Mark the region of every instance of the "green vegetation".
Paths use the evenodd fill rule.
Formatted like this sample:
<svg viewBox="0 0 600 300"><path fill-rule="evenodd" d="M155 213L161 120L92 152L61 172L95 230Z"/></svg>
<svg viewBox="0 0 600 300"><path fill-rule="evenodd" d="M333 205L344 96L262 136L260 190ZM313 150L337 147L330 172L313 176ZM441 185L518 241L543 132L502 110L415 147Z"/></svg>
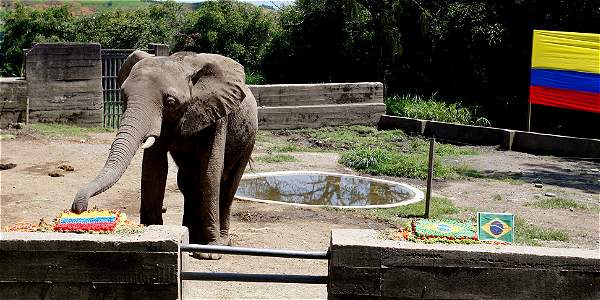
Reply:
<svg viewBox="0 0 600 300"><path fill-rule="evenodd" d="M196 10L189 13L181 25L180 34L175 36L173 47L178 50L223 54L238 61L245 66L247 75L246 81L250 84L261 84L265 82L264 76L259 69L275 33L280 30L276 15L273 11L260 8L252 4L233 1L209 1L204 3Z"/></svg>
<svg viewBox="0 0 600 300"><path fill-rule="evenodd" d="M476 109L471 109L461 106L461 102L449 103L437 100L432 97L427 99L417 95L403 95L390 97L385 99L386 106L388 114L405 117L428 120L471 125L486 126L490 126L490 122L485 118L476 116Z"/></svg>
<svg viewBox="0 0 600 300"><path fill-rule="evenodd" d="M51 137L76 138L83 138L87 136L87 134L93 133L112 132L115 130L111 129L99 127L83 127L76 125L63 124L47 123L33 123L25 126L25 130L33 133Z"/></svg>
<svg viewBox="0 0 600 300"><path fill-rule="evenodd" d="M534 246L540 246L539 240L548 241L568 241L569 237L568 233L563 230L550 228L542 228L529 223L527 221L520 218L516 218L515 231L516 243Z"/></svg>
<svg viewBox="0 0 600 300"><path fill-rule="evenodd" d="M600 26L600 11L593 0L561 1L529 1L451 0L445 1L297 0L279 10L267 9L236 1L225 0L186 4L169 1L116 0L48 1L39 5L34 0L21 2L35 5L36 9L20 4L14 5L0 12L4 36L0 46L0 76L12 76L21 74L22 49L30 48L32 43L45 41L100 42L103 48L145 48L148 42L168 43L174 52L184 50L217 53L232 57L246 66L249 83L289 83L383 81L388 95L430 95L436 92L440 99L460 99L464 105L437 102L427 98L404 96L388 99L389 112L403 115L471 124L489 125L476 111L466 108L479 106L493 124L521 126L515 118L506 117L521 110L528 96L522 89L529 84L529 72L514 72L527 65L531 57L531 31L536 28L582 32L595 32ZM549 117L546 121L548 128L554 128L571 118L581 124L580 115L562 115L558 118ZM63 7L51 6L63 2Z"/></svg>
<svg viewBox="0 0 600 300"><path fill-rule="evenodd" d="M268 153L268 154L256 157L256 161L260 162L269 163L291 162L295 162L300 161L293 156L285 154L278 154Z"/></svg>
<svg viewBox="0 0 600 300"><path fill-rule="evenodd" d="M341 153L340 163L359 171L376 175L382 175L417 178L425 179L427 175L429 142L423 139L415 137L409 137L400 130L380 131L371 126L353 125L355 126L325 127L314 129L280 130L272 132L272 136L265 132L259 132L256 143L261 147L266 148L268 152L300 152L333 151ZM436 159L434 165L434 177L439 178L452 178L458 175L458 171L467 172L468 166L452 166L444 162L444 158L462 155L473 155L478 153L471 148L436 143Z"/></svg>
<svg viewBox="0 0 600 300"><path fill-rule="evenodd" d="M380 148L375 148L360 147L345 152L341 154L340 163L353 169L375 175L381 175L416 178L423 179L427 178L428 172L428 158L427 153L417 154L413 154L399 153ZM450 178L455 174L453 168L439 160L434 161L434 178L445 179Z"/></svg>
<svg viewBox="0 0 600 300"><path fill-rule="evenodd" d="M587 209L588 207L573 200L559 197L546 198L542 198L536 195L534 202L527 203L526 206L530 206L538 208L549 209Z"/></svg>
<svg viewBox="0 0 600 300"><path fill-rule="evenodd" d="M309 150L309 149L295 145L290 143L287 143L281 146L274 146L268 149L270 150L267 151L276 152L303 152Z"/></svg>
<svg viewBox="0 0 600 300"><path fill-rule="evenodd" d="M493 200L496 201L503 201L503 197L502 196L498 194L494 194L492 197Z"/></svg>

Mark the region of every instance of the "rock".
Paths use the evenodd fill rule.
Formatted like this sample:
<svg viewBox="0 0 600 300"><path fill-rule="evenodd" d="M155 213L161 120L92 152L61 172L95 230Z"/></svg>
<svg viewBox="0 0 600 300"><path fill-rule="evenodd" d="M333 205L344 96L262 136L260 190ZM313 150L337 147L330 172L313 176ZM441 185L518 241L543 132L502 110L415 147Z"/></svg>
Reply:
<svg viewBox="0 0 600 300"><path fill-rule="evenodd" d="M595 173L599 173L600 171L599 169L590 169L590 171Z"/></svg>
<svg viewBox="0 0 600 300"><path fill-rule="evenodd" d="M74 171L74 167L71 166L66 164L63 164L58 167L58 168L63 170L66 171Z"/></svg>
<svg viewBox="0 0 600 300"><path fill-rule="evenodd" d="M5 163L7 164L2 163L1 165L0 163L0 170L6 170L11 169L16 167L17 165L13 163Z"/></svg>
<svg viewBox="0 0 600 300"><path fill-rule="evenodd" d="M543 186L544 185L540 183L536 183L533 185L537 188L542 188Z"/></svg>
<svg viewBox="0 0 600 300"><path fill-rule="evenodd" d="M554 193L546 192L544 195L548 197L554 197L557 195Z"/></svg>
<svg viewBox="0 0 600 300"><path fill-rule="evenodd" d="M65 175L61 173L57 170L53 171L52 171L47 174L51 177L62 177Z"/></svg>

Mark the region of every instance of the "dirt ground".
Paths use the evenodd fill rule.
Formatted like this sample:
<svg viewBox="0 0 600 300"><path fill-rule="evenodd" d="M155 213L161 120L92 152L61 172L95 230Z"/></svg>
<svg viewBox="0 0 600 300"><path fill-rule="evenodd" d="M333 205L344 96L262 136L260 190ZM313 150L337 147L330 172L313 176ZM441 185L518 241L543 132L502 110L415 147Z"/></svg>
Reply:
<svg viewBox="0 0 600 300"><path fill-rule="evenodd" d="M507 151L497 151L489 147L479 147L479 155L459 157L448 162L468 165L485 174L491 174L501 179L470 179L434 182L434 193L451 199L455 205L465 209L464 214L473 214L477 211L511 212L537 226L565 229L569 234L570 240L566 242L541 242L543 246L598 249L599 238L600 164L596 162L532 155ZM96 173L104 164L114 133L97 133L83 139L64 138L52 139L43 136L19 135L16 139L0 140L0 163L16 163L16 168L0 171L0 228L20 221L36 222L43 218L50 220L62 210L70 207L73 197L79 188L95 177ZM232 237L235 245L253 247L286 248L304 250L324 250L328 247L331 228L389 228L389 224L331 210L302 208L235 201L232 211ZM184 282L185 298L326 298L326 287L318 285L200 282ZM225 256L219 261L189 260L185 269L199 271L327 275L327 264L323 261L304 261L288 259ZM140 175L142 154L139 150L132 163L119 182L106 192L95 197L90 202L90 207L121 209L132 219L139 220ZM338 164L338 155L333 153L290 153L300 162L266 163L254 162L248 172L283 170L313 170L332 171L351 174L355 172ZM164 205L167 209L163 220L168 224L181 224L183 200L176 183L176 167L171 162ZM524 205L548 192L594 208L590 209L543 209ZM75 170L71 172L59 171L63 177L51 177L47 174L62 164L72 165ZM406 182L424 190L424 181L398 178L386 178ZM259 149L253 155L264 155L264 151ZM543 188L534 187L534 183L543 183Z"/></svg>

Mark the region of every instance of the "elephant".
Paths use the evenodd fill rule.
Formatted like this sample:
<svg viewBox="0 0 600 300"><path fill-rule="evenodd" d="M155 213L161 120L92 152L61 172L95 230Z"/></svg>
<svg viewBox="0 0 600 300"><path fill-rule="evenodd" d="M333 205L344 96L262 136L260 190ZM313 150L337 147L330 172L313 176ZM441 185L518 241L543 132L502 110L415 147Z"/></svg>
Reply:
<svg viewBox="0 0 600 300"><path fill-rule="evenodd" d="M89 198L105 191L118 181L130 163L138 147L144 149L142 162L140 223L146 225L163 224L162 210L168 167L167 152L171 155L178 168L177 183L184 199L183 225L189 229L189 243L216 245L229 245L230 210L234 196L254 146L258 125L256 100L246 85L243 66L232 59L216 54L179 52L167 57L154 56L137 49L128 56L122 65L117 78L125 108L118 131L110 149L105 165L94 179L78 191L73 201L71 211L78 213L87 209ZM195 254L197 258L218 259L220 255Z"/></svg>

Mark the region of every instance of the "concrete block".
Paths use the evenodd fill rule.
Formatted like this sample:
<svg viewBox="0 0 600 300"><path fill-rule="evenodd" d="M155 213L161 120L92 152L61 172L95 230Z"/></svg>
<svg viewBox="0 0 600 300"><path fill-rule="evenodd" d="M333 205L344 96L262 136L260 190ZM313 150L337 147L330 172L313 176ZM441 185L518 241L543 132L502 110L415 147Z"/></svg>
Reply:
<svg viewBox="0 0 600 300"><path fill-rule="evenodd" d="M84 44L80 43L44 43L35 45L27 51L26 62L27 93L32 116L37 116L29 120L34 122L38 119L50 122L64 122L66 114L69 122L87 124L92 120L99 126L102 121L102 88L101 77L102 67L99 44L95 43Z"/></svg>
<svg viewBox="0 0 600 300"><path fill-rule="evenodd" d="M401 117L386 115L382 115L378 124L378 129L381 130L399 129L409 134L414 134L423 135L427 121L417 119Z"/></svg>
<svg viewBox="0 0 600 300"><path fill-rule="evenodd" d="M361 82L359 83L334 83L312 84L287 84L265 85L250 85L249 87L256 99L259 106L273 107L282 106L332 105L335 104L372 103L383 103L383 84L378 82Z"/></svg>
<svg viewBox="0 0 600 300"><path fill-rule="evenodd" d="M427 121L425 125L424 135L430 137L434 137L451 141L476 145L500 145L503 143L505 134L507 134L504 129L489 127L484 127L478 126L457 124L433 121Z"/></svg>
<svg viewBox="0 0 600 300"><path fill-rule="evenodd" d="M519 151L538 154L543 154L559 156L566 156L588 158L600 158L600 140L596 139L590 139L546 134L531 132L515 131L511 149L515 151Z"/></svg>
<svg viewBox="0 0 600 300"><path fill-rule="evenodd" d="M187 228L179 226L148 226L143 233L126 235L112 234L27 233L1 233L0 246L0 291L1 299L30 299L81 298L174 299L180 297L179 278L179 269L181 258L178 250L180 244L188 242Z"/></svg>
<svg viewBox="0 0 600 300"><path fill-rule="evenodd" d="M296 106L264 107L259 107L258 111L259 129L283 129L306 128L316 128L324 126L329 126L352 125L358 124L367 125L376 125L380 117L385 111L385 105L382 103L366 103L362 104L324 105Z"/></svg>
<svg viewBox="0 0 600 300"><path fill-rule="evenodd" d="M421 244L380 239L377 232L373 230L332 230L330 270L329 297L333 299L362 297L363 294L371 297L412 299L416 298L443 299L491 299L504 298L527 299L536 298L549 299L600 299L600 256L597 250L547 248L540 247L473 245ZM346 253L362 253L362 260L333 259ZM380 283L377 287L366 283ZM352 289L353 281L357 287Z"/></svg>
<svg viewBox="0 0 600 300"><path fill-rule="evenodd" d="M9 78L0 78L0 128L6 128L8 124L20 122L25 122L25 115L27 95L27 82L22 77L11 77Z"/></svg>

